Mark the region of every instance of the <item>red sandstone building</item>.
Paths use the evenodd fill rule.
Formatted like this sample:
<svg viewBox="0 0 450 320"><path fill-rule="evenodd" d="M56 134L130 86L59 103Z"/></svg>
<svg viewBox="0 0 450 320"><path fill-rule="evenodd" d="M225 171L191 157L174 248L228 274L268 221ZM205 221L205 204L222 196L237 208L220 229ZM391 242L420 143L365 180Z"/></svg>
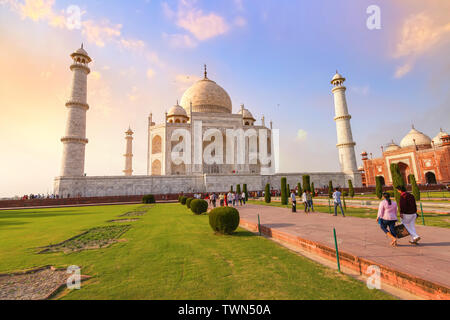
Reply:
<svg viewBox="0 0 450 320"><path fill-rule="evenodd" d="M359 169L362 174L362 181L364 186L376 186L376 176L382 177L382 183L389 186L393 184L389 166L393 163L397 163L404 180L409 183L409 175L413 173L418 184L446 184L450 183L450 173L449 169L450 159L450 136L441 129L440 133L433 139L414 128L404 137L399 146L392 141L387 147L382 148L382 158L369 159L366 151L361 154L364 166Z"/></svg>

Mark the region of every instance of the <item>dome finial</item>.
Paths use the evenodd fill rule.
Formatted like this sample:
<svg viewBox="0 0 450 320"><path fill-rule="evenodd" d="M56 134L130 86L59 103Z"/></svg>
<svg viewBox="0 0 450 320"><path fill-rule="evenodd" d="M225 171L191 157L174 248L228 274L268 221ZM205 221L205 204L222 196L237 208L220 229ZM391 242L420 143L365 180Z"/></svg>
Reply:
<svg viewBox="0 0 450 320"><path fill-rule="evenodd" d="M83 50L83 44L82 42L81 47Z"/></svg>
<svg viewBox="0 0 450 320"><path fill-rule="evenodd" d="M207 66L208 65L204 64L204 79L208 79L207 76Z"/></svg>

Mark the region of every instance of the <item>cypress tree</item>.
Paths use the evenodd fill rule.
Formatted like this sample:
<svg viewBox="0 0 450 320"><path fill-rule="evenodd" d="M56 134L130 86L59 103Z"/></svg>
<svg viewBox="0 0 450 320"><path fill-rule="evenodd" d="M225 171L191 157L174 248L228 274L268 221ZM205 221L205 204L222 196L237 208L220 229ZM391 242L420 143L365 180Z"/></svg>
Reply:
<svg viewBox="0 0 450 320"><path fill-rule="evenodd" d="M399 170L398 165L397 163L393 163L390 165L390 169L392 178L394 193L395 199L398 204L400 199L400 194L397 190L397 187L401 186L405 186L405 183L401 174Z"/></svg>
<svg viewBox="0 0 450 320"><path fill-rule="evenodd" d="M243 191L245 194L245 200L247 203L248 199L248 195L247 184L243 184Z"/></svg>
<svg viewBox="0 0 450 320"><path fill-rule="evenodd" d="M239 183L236 187L236 193L239 194L241 193L241 187Z"/></svg>
<svg viewBox="0 0 450 320"><path fill-rule="evenodd" d="M281 180L281 204L283 205L287 205L288 203L288 199L286 191L287 191L287 184L286 186L287 179L286 177L282 177Z"/></svg>
<svg viewBox="0 0 450 320"><path fill-rule="evenodd" d="M355 194L353 185L352 180L348 180L349 188L349 195L352 199L354 197L354 193Z"/></svg>
<svg viewBox="0 0 450 320"><path fill-rule="evenodd" d="M415 177L412 173L409 177L411 182L412 188L412 192L414 196L416 201L420 201L420 191L417 184Z"/></svg>
<svg viewBox="0 0 450 320"><path fill-rule="evenodd" d="M311 196L314 197L315 197L315 187L314 183L311 183Z"/></svg>
<svg viewBox="0 0 450 320"><path fill-rule="evenodd" d="M381 199L382 197L383 190L381 182L381 178L380 176L376 176L376 195L378 199Z"/></svg>
<svg viewBox="0 0 450 320"><path fill-rule="evenodd" d="M230 192L234 193L233 192L233 186L230 186Z"/></svg>
<svg viewBox="0 0 450 320"><path fill-rule="evenodd" d="M290 189L291 191L290 186L290 184L287 184L287 185L286 193L289 200L290 194Z"/></svg>
<svg viewBox="0 0 450 320"><path fill-rule="evenodd" d="M330 199L332 198L333 192L333 183L330 179L329 183L328 194Z"/></svg>
<svg viewBox="0 0 450 320"><path fill-rule="evenodd" d="M298 195L301 196L303 192L302 187L300 181L297 186L298 188Z"/></svg>
<svg viewBox="0 0 450 320"><path fill-rule="evenodd" d="M265 191L265 201L266 203L270 203L271 201L271 195L270 184L266 184Z"/></svg>
<svg viewBox="0 0 450 320"><path fill-rule="evenodd" d="M301 178L303 178L303 191L311 191L310 181L310 177L309 175L305 175Z"/></svg>

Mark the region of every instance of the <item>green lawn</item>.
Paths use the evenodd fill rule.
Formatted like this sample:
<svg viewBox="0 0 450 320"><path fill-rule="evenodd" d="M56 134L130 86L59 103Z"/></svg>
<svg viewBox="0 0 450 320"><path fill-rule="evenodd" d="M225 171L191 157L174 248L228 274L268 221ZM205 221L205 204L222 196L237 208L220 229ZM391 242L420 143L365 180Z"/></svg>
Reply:
<svg viewBox="0 0 450 320"><path fill-rule="evenodd" d="M450 228L450 214L424 213L425 225L430 226L446 228ZM369 208L352 208L348 207L345 211L346 215L355 217L376 219L377 215L377 210ZM249 204L266 205L271 206L291 208L291 204L287 205L282 205L280 202L274 201L268 204L263 201L259 200L249 200ZM328 213L330 212L334 215L334 207L332 202L330 208L326 205L318 205L314 204L314 208L316 212ZM302 212L304 207L302 203L297 201L297 211ZM422 219L420 216L416 223L418 224L422 224ZM339 207L338 209L338 214L341 214Z"/></svg>
<svg viewBox="0 0 450 320"><path fill-rule="evenodd" d="M92 228L111 225L108 221L141 205L129 205L49 209L36 209L0 212L0 273L10 272L47 265L63 266L80 265L83 273L94 277L82 285L82 289L69 292L63 299L393 299L390 295L380 291L370 290L363 283L297 255L273 242L241 229L233 236L215 236L208 223L208 215L196 216L179 204L157 204L135 222L126 222L132 227L120 237L128 240L114 244L108 248L68 253L58 252L38 254L38 248L62 242Z"/></svg>

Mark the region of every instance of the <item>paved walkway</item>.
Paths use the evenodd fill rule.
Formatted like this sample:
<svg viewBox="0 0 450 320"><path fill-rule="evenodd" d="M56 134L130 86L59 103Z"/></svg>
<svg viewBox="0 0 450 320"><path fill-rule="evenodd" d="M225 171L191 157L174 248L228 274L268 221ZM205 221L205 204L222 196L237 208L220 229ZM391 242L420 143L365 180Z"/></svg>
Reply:
<svg viewBox="0 0 450 320"><path fill-rule="evenodd" d="M258 214L260 215L261 225L319 243L334 248L333 227L336 228L339 250L364 258L397 270L450 288L450 229L424 226L417 225L416 230L422 238L419 247L409 244L409 238L399 239L397 248L391 248L390 243L374 219L351 217L334 216L329 214L321 213L314 213L306 214L302 212L292 213L289 209L259 205L247 205L238 208L242 219L254 223L258 223Z"/></svg>

